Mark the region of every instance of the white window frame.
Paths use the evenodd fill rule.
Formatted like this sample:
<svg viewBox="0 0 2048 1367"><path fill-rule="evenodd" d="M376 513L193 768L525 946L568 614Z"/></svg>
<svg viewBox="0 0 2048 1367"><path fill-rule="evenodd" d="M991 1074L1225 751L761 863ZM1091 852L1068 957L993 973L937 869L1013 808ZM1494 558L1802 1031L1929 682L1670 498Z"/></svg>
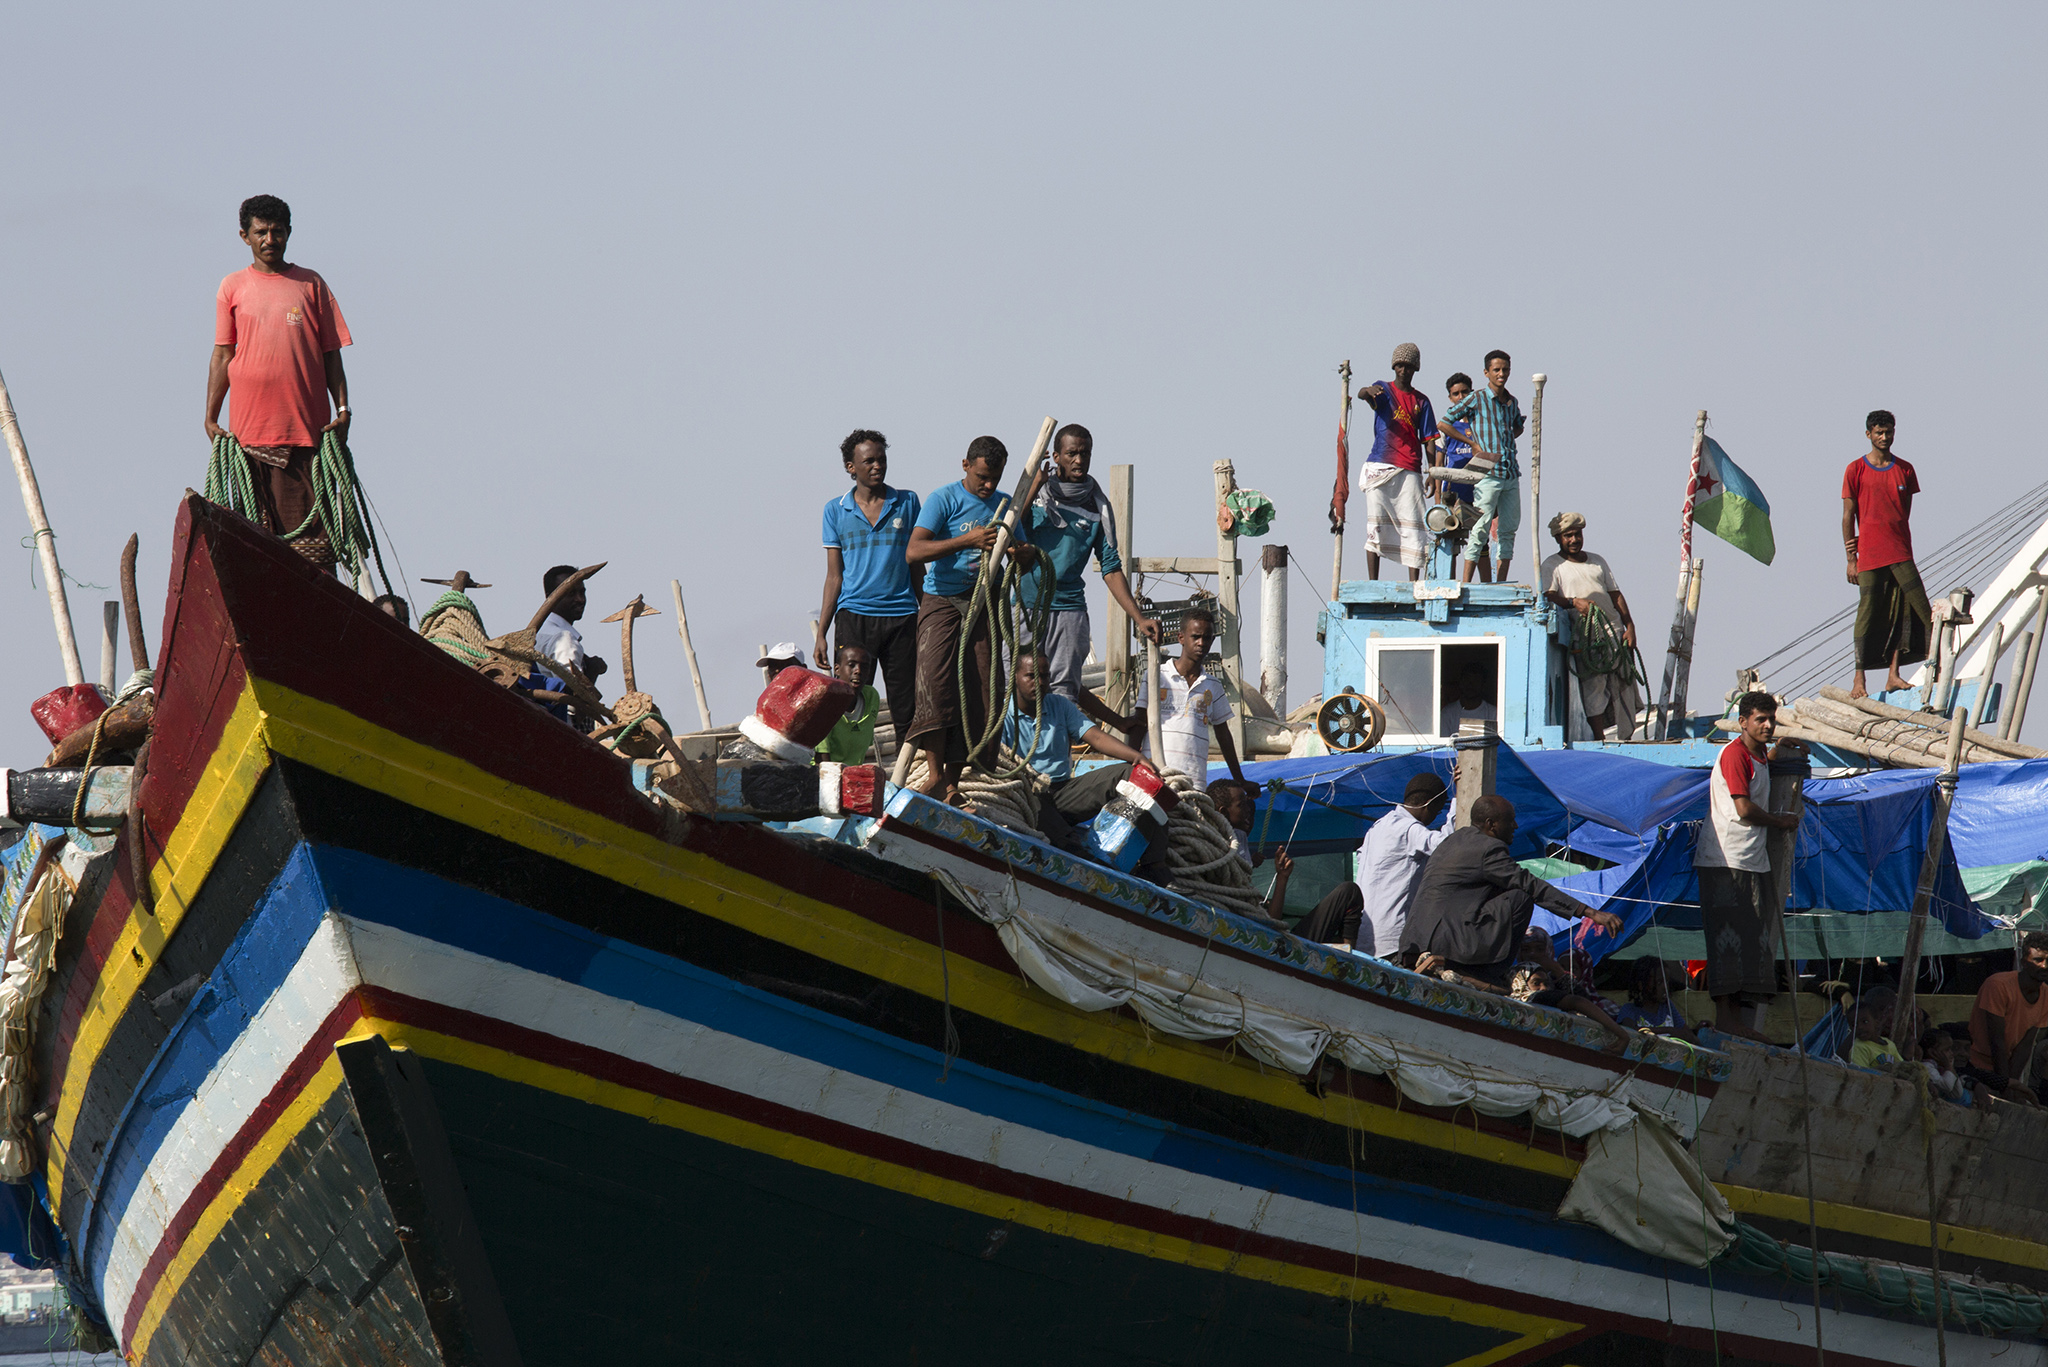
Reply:
<svg viewBox="0 0 2048 1367"><path fill-rule="evenodd" d="M1441 638L1380 637L1369 639L1366 664L1367 695L1386 711L1386 732L1381 743L1401 745L1436 745L1444 742L1434 732L1440 716L1440 704L1433 701L1430 715L1424 720L1431 729L1426 733L1415 733L1403 730L1404 719L1400 713L1383 702L1380 675L1380 655L1387 651L1411 653L1428 652L1431 664L1430 698L1434 700L1441 697L1442 674ZM1407 718L1410 723L1419 719Z"/></svg>

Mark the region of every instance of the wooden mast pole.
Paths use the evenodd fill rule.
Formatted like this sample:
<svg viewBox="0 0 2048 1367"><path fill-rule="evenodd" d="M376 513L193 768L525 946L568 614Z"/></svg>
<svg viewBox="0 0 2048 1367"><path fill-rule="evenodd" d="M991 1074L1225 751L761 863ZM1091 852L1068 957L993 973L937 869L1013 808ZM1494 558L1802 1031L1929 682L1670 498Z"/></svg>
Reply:
<svg viewBox="0 0 2048 1367"><path fill-rule="evenodd" d="M1346 359L1340 364L1340 380L1342 391L1338 445L1339 478L1348 486L1350 478L1349 469L1348 429L1352 400L1351 382L1352 370L1350 361ZM1333 602L1337 599L1342 578L1344 524L1333 521L1333 567L1329 599Z"/></svg>
<svg viewBox="0 0 2048 1367"><path fill-rule="evenodd" d="M694 648L690 636L678 579L672 579L671 584L679 633L685 652L695 696L704 730L709 731L713 729L707 698Z"/></svg>
<svg viewBox="0 0 2048 1367"><path fill-rule="evenodd" d="M1541 471L1543 395L1548 375L1536 372L1532 377L1534 389L1530 418L1531 445L1532 543L1540 547L1544 528L1541 516ZM1537 564L1539 580L1542 554L1532 550L1532 558ZM1543 586L1539 582L1536 587L1540 596Z"/></svg>
<svg viewBox="0 0 2048 1367"><path fill-rule="evenodd" d="M55 543L23 436L3 377L0 377L0 433L9 448L45 575L49 600L69 686L82 685L85 681Z"/></svg>
<svg viewBox="0 0 2048 1367"><path fill-rule="evenodd" d="M1956 788L1968 708L1958 705L1953 714L1943 766L1935 785L1930 826L1899 967L1899 984L1890 1035L1895 1041L1914 1019L1917 981L1931 900L1946 847L1949 814Z"/></svg>

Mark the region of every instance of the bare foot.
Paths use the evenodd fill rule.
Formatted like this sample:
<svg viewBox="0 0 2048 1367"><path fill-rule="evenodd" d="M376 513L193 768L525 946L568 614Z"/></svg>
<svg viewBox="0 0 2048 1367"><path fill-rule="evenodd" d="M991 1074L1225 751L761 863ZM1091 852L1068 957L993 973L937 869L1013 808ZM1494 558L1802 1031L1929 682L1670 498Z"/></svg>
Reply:
<svg viewBox="0 0 2048 1367"><path fill-rule="evenodd" d="M1863 676L1859 673L1856 677L1849 692L1852 698L1867 698L1869 694Z"/></svg>
<svg viewBox="0 0 2048 1367"><path fill-rule="evenodd" d="M1885 686L1886 692L1907 690L1912 687L1909 681L1901 677L1894 671L1887 680Z"/></svg>

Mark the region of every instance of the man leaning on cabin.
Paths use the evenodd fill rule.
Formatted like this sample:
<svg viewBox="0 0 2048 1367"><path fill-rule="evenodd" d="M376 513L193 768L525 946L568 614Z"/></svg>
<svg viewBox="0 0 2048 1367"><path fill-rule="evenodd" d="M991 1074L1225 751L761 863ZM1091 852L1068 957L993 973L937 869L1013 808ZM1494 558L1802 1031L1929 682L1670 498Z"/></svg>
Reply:
<svg viewBox="0 0 2048 1367"><path fill-rule="evenodd" d="M1767 843L1770 830L1797 830L1797 814L1771 812L1769 763L1776 722L1776 698L1765 692L1745 692L1737 703L1740 734L1722 749L1710 774L1710 809L1698 832L1694 862L1699 881L1701 915L1707 962L1707 989L1716 1006L1716 1030L1729 1035L1768 1043L1744 1018L1744 1007L1769 1002L1778 992L1777 955L1782 929L1782 906L1774 905Z"/></svg>
<svg viewBox="0 0 2048 1367"><path fill-rule="evenodd" d="M1912 499L1919 489L1913 465L1892 455L1896 424L1892 412L1876 409L1865 418L1870 451L1850 463L1844 473L1842 527L1849 582L1859 587L1859 599L1854 628L1855 674L1851 694L1866 697L1865 671L1887 667L1885 693L1910 687L1899 666L1926 660L1932 627L1930 603L1913 559L1909 522Z"/></svg>
<svg viewBox="0 0 2048 1367"><path fill-rule="evenodd" d="M283 538L306 524L315 507L313 462L323 435L332 430L345 442L351 418L347 381L340 352L352 339L334 296L319 273L284 260L292 228L289 205L273 195L257 195L242 202L239 213L240 235L252 252L252 265L223 279L216 296L216 340L208 374L204 430L212 441L226 435L218 420L232 389L228 429L252 462L257 509L264 529ZM313 528L287 542L316 566L333 566L336 554L316 522Z"/></svg>

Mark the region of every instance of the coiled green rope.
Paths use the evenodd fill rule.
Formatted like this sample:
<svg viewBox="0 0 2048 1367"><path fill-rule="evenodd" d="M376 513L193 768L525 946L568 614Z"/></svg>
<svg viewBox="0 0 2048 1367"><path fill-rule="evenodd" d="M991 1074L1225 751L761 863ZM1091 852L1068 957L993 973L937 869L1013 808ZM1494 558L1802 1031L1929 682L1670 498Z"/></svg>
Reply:
<svg viewBox="0 0 2048 1367"><path fill-rule="evenodd" d="M1021 582L1032 570L1011 558L1008 566L994 566L992 555L984 555L956 652L956 684L961 702L961 728L968 747L967 763L972 764L999 738L1014 696L1016 659L1023 638L1042 643L1056 587L1049 562L1038 577L1037 604L1027 607L1021 604ZM968 663L975 624L985 612L991 623L990 671L986 684L987 702L986 727L978 739L967 721ZM1017 764L991 773L999 779L1011 778L1027 770L1042 722L1045 684L1043 680L1034 703L1031 742L1016 748Z"/></svg>
<svg viewBox="0 0 2048 1367"><path fill-rule="evenodd" d="M340 566L354 579L373 561L387 594L393 591L372 526L367 500L347 445L334 430L324 432L311 466L315 505L301 526L279 535L289 543L319 524ZM261 522L250 459L234 436L224 432L214 440L205 483L206 499L252 521Z"/></svg>
<svg viewBox="0 0 2048 1367"><path fill-rule="evenodd" d="M1624 632L1597 603L1590 603L1576 625L1571 655L1575 672L1582 677L1594 677L1627 671L1627 681L1647 685L1647 674L1639 651L1628 643Z"/></svg>

